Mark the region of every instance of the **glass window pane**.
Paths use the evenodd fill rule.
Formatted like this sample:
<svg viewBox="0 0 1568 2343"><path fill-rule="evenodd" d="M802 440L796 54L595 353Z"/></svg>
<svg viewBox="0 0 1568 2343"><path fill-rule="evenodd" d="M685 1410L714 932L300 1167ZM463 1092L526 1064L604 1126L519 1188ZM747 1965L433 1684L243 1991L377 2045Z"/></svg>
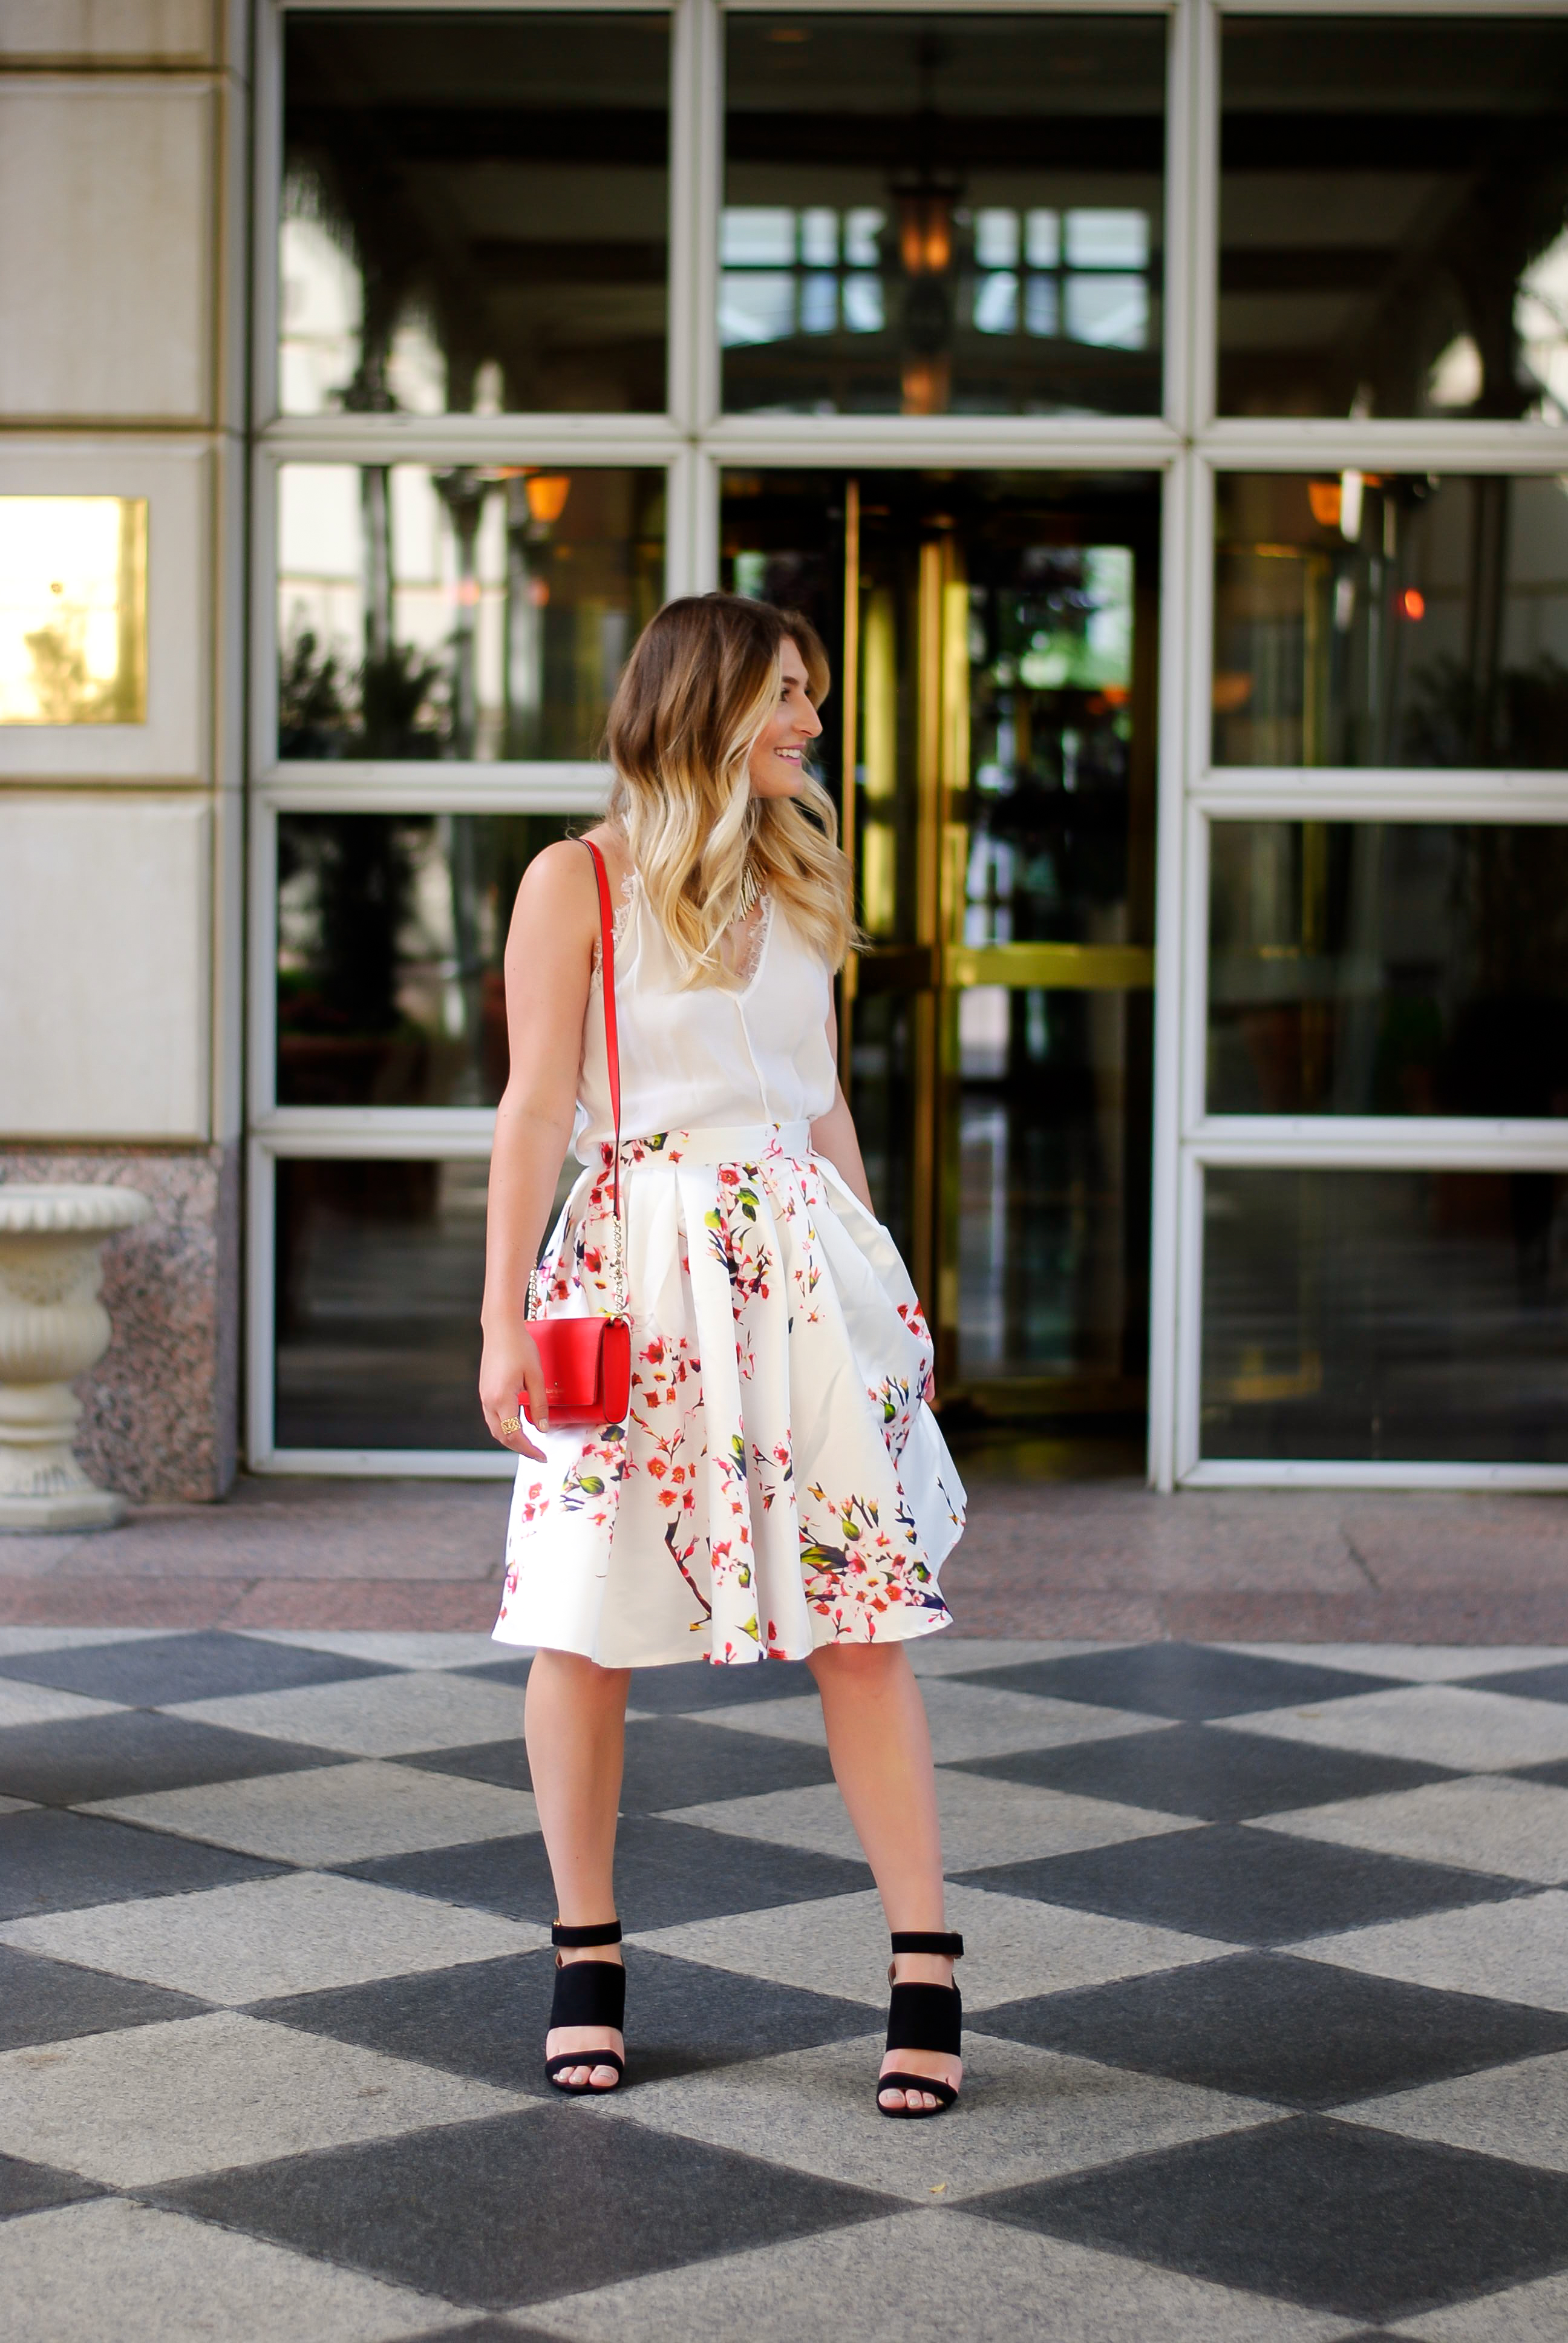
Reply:
<svg viewBox="0 0 1568 2343"><path fill-rule="evenodd" d="M959 1369L965 1381L1086 1377L1107 1413L1141 1409L1147 1353L1149 1191L1147 1106L1151 1087L1153 997L1148 992L1027 990L986 986L959 992L955 1001L959 1146Z"/></svg>
<svg viewBox="0 0 1568 2343"><path fill-rule="evenodd" d="M477 1399L487 1168L485 1161L280 1160L276 1164L276 1440L279 1448L482 1450L491 1445Z"/></svg>
<svg viewBox="0 0 1568 2343"><path fill-rule="evenodd" d="M1568 830L1540 826L1220 821L1211 827L1208 1105L1212 1112L1568 1116Z"/></svg>
<svg viewBox="0 0 1568 2343"><path fill-rule="evenodd" d="M146 612L147 503L144 498L0 496L0 725L142 724L146 720Z"/></svg>
<svg viewBox="0 0 1568 2343"><path fill-rule="evenodd" d="M655 471L286 464L279 472L280 758L582 759L595 756L608 703L630 646L663 597L664 474Z"/></svg>
<svg viewBox="0 0 1568 2343"><path fill-rule="evenodd" d="M1568 1182L1553 1172L1374 1172L1210 1168L1205 1176L1201 1451L1206 1457L1302 1460L1568 1463Z"/></svg>
<svg viewBox="0 0 1568 2343"><path fill-rule="evenodd" d="M544 846L584 826L584 817L284 813L278 823L276 1096L281 1105L477 1106L495 1104L506 1082L508 1060L502 960L517 887L528 863Z"/></svg>
<svg viewBox="0 0 1568 2343"><path fill-rule="evenodd" d="M1568 24L1479 10L1471 17L1222 17L1219 402L1223 414L1419 416L1457 414L1562 423L1568 416L1568 194L1562 166L1568 88Z"/></svg>
<svg viewBox="0 0 1568 2343"><path fill-rule="evenodd" d="M668 33L663 15L402 10L291 13L285 16L285 186L280 249L280 392L283 412L662 411L666 399Z"/></svg>
<svg viewBox="0 0 1568 2343"><path fill-rule="evenodd" d="M1161 407L1160 305L1166 25L1160 16L962 15L730 15L727 21L726 171L720 235L724 406L731 412L1145 414ZM821 294L803 300L799 272L835 264L846 275L835 325Z"/></svg>
<svg viewBox="0 0 1568 2343"><path fill-rule="evenodd" d="M1217 765L1568 768L1568 483L1554 477L1370 475L1349 471L1322 478L1222 473L1217 480L1213 753Z"/></svg>

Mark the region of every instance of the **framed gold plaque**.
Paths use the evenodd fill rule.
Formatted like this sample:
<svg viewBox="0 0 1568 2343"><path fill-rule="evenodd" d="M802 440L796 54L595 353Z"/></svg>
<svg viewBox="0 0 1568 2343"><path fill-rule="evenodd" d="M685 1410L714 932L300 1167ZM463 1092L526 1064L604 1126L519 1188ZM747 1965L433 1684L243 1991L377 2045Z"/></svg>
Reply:
<svg viewBox="0 0 1568 2343"><path fill-rule="evenodd" d="M140 725L146 722L147 618L147 499L103 496L0 496L0 726Z"/></svg>

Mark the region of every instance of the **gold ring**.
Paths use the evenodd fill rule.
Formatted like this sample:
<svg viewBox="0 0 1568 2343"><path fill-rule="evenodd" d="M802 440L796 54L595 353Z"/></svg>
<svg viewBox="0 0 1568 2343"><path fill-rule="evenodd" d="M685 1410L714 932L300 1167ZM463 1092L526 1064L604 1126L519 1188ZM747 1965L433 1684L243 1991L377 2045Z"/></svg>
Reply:
<svg viewBox="0 0 1568 2343"><path fill-rule="evenodd" d="M508 1435L520 1432L520 1419L516 1417L499 1419L500 1431Z"/></svg>

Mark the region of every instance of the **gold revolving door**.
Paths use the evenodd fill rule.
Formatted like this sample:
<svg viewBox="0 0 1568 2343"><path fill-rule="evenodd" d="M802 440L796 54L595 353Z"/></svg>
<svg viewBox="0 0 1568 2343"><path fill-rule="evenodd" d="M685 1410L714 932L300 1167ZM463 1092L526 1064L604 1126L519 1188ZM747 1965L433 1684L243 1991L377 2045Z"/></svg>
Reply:
<svg viewBox="0 0 1568 2343"><path fill-rule="evenodd" d="M840 653L822 761L839 795L864 937L841 985L841 1057L879 1211L903 1248L935 1332L943 1417L956 1425L1060 1418L1136 1430L1145 1404L1151 1120L1157 490L1145 478L880 474L737 476L726 484L724 584L806 609Z"/></svg>

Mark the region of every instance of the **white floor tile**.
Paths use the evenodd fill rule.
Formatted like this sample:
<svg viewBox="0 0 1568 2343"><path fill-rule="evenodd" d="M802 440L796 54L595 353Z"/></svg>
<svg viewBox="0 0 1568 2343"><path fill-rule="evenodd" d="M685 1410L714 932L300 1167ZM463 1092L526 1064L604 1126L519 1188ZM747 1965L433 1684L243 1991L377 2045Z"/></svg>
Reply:
<svg viewBox="0 0 1568 2343"><path fill-rule="evenodd" d="M1469 1907L1320 1938L1289 1948L1300 1955L1362 1973L1568 2012L1568 1894L1551 1889L1540 1895Z"/></svg>
<svg viewBox="0 0 1568 2343"><path fill-rule="evenodd" d="M968 1952L957 1973L966 2009L976 2011L1026 1998L1192 1964L1231 1953L1235 1947L1140 1924L961 1886L950 1886L945 1899L949 1926L965 1935ZM879 1901L873 1891L859 1893L648 1932L631 1938L658 1951L886 2008L889 1939Z"/></svg>
<svg viewBox="0 0 1568 2343"><path fill-rule="evenodd" d="M1170 1721L1132 1712L1052 1699L932 1677L921 1683L936 1762L944 1764L1168 1728ZM702 1722L826 1745L820 1703L813 1698L753 1704L703 1712Z"/></svg>
<svg viewBox="0 0 1568 2343"><path fill-rule="evenodd" d="M1196 1827L1191 1818L1167 1815L1091 1797L1079 1796L940 1768L937 1772L945 1869L949 1875L1008 1863L1024 1861ZM733 1835L859 1861L864 1859L838 1787L830 1784L676 1809L669 1817Z"/></svg>
<svg viewBox="0 0 1568 2343"><path fill-rule="evenodd" d="M1445 1684L1402 1687L1219 1720L1217 1729L1251 1732L1302 1743L1445 1765L1457 1771L1483 1772L1549 1762L1568 1756L1568 1704L1549 1703Z"/></svg>
<svg viewBox="0 0 1568 2343"><path fill-rule="evenodd" d="M538 2105L511 2093L343 2043L229 2012L95 2035L0 2055L0 2150L127 2189L435 2126L478 2120Z"/></svg>
<svg viewBox="0 0 1568 2343"><path fill-rule="evenodd" d="M427 1670L264 1693L211 1698L174 1707L168 1712L237 1730L368 1757L383 1757L522 1737L524 1689L475 1678Z"/></svg>
<svg viewBox="0 0 1568 2343"><path fill-rule="evenodd" d="M1568 1789L1492 1774L1263 1817L1253 1827L1548 1885L1568 1882Z"/></svg>
<svg viewBox="0 0 1568 2343"><path fill-rule="evenodd" d="M1554 2053L1338 2109L1341 2119L1552 2170L1568 2173L1568 2053Z"/></svg>
<svg viewBox="0 0 1568 2343"><path fill-rule="evenodd" d="M1428 2314L1388 2330L1392 2334L1420 2343L1562 2343L1568 2335L1568 2272L1503 2291L1467 2304Z"/></svg>
<svg viewBox="0 0 1568 2343"><path fill-rule="evenodd" d="M55 1722L78 1720L116 1713L123 1705L0 1676L0 1728L39 1725Z"/></svg>
<svg viewBox="0 0 1568 2343"><path fill-rule="evenodd" d="M441 1968L536 1948L548 1941L548 1930L354 1880L303 1873L193 1894L99 1906L8 1923L0 1929L0 1941L70 1962L184 1991L224 2006L239 2006L271 1997Z"/></svg>
<svg viewBox="0 0 1568 2343"><path fill-rule="evenodd" d="M0 1815L35 1810L33 1802L8 1797L0 1797Z"/></svg>
<svg viewBox="0 0 1568 2343"><path fill-rule="evenodd" d="M183 2216L106 2198L41 2213L0 2224L0 2289L7 2343L385 2343L462 2323L467 2318L426 2298Z"/></svg>
<svg viewBox="0 0 1568 2343"><path fill-rule="evenodd" d="M938 2188L950 2202L1273 2120L1275 2111L1261 2105L977 2034L966 2037L961 2121L889 2123L875 2105L875 2081L884 2052L881 2033L866 2036L639 2088L620 2106L607 2098L603 2110L654 2128L924 2204Z"/></svg>
<svg viewBox="0 0 1568 2343"><path fill-rule="evenodd" d="M538 1812L531 1794L378 1761L361 1762L99 1802L81 1809L264 1856L309 1865L340 1865L538 1830Z"/></svg>
<svg viewBox="0 0 1568 2343"><path fill-rule="evenodd" d="M805 2334L842 2343L1303 2343L1351 2335L1351 2323L946 2209L910 2212L528 2307L528 2322L551 2335L596 2343L800 2343ZM801 2325L804 2304L810 2305L809 2329Z"/></svg>

